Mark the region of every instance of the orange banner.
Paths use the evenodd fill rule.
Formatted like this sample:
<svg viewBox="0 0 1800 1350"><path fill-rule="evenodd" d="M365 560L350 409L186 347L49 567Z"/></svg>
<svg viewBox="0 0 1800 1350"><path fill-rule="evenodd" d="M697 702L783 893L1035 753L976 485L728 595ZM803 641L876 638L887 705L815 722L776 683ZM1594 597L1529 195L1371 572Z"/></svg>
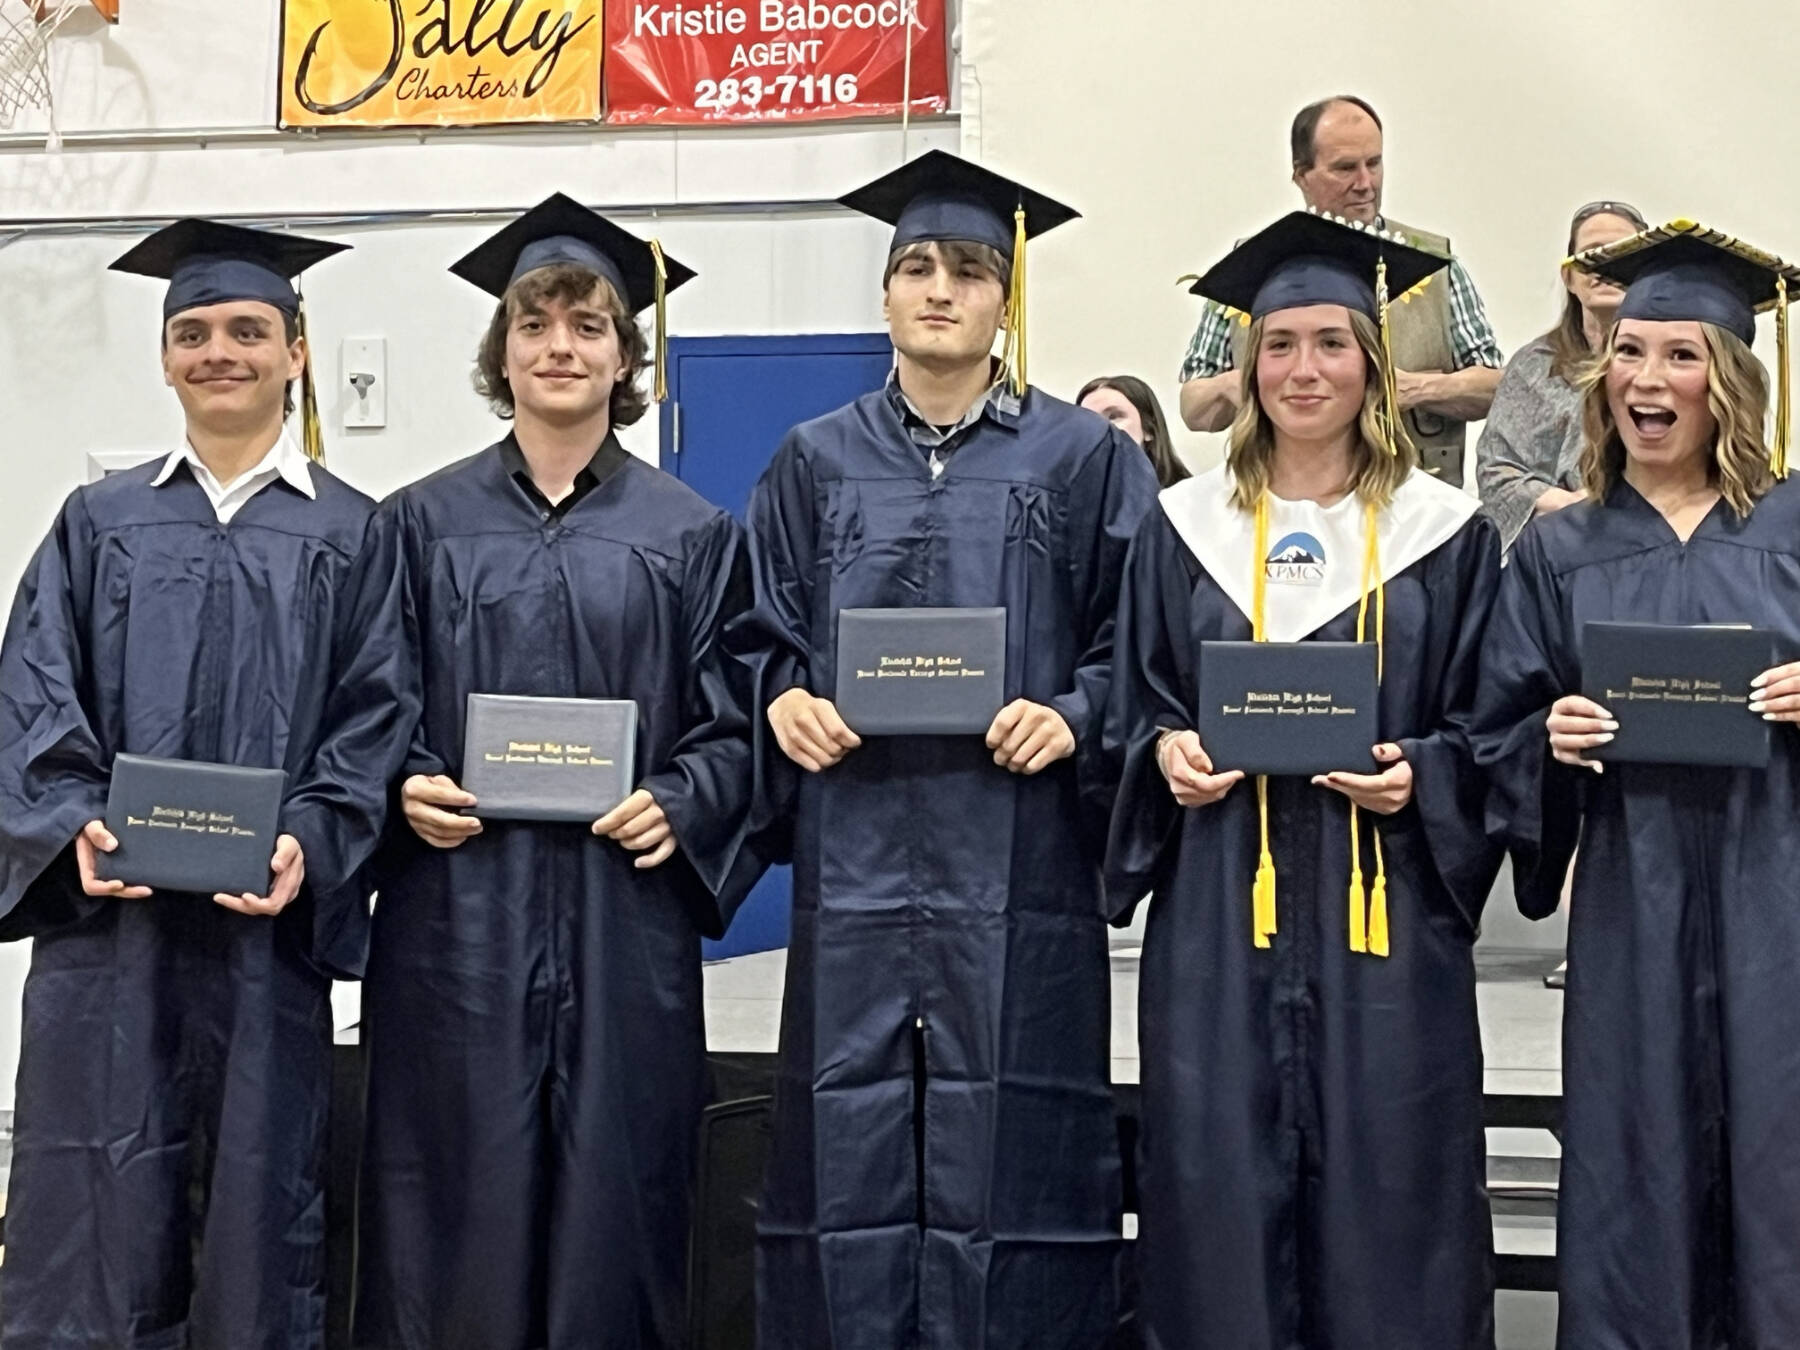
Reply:
<svg viewBox="0 0 1800 1350"><path fill-rule="evenodd" d="M456 126L551 121L592 121L601 117L602 0L284 0L279 114L281 127Z"/></svg>

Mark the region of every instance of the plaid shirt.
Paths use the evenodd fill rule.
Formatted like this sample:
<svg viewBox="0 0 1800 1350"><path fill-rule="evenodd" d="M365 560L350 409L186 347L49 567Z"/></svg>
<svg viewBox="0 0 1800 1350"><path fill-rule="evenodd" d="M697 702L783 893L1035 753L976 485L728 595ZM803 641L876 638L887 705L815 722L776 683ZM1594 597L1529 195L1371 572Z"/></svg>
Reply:
<svg viewBox="0 0 1800 1350"><path fill-rule="evenodd" d="M890 373L885 393L915 445L925 452L933 479L940 477L949 457L960 444L965 432L991 414L1003 424L1010 424L1018 418L1022 404L1002 371L991 388L973 404L955 426L944 430L931 424L902 391L895 371Z"/></svg>
<svg viewBox="0 0 1800 1350"><path fill-rule="evenodd" d="M1479 366L1501 369L1505 363L1478 292L1460 262L1452 258L1448 269L1452 323L1451 341L1456 370ZM1181 368L1180 382L1216 375L1235 368L1231 340L1234 317L1215 302L1206 301L1199 324ZM1385 221L1377 220L1378 227L1385 227Z"/></svg>

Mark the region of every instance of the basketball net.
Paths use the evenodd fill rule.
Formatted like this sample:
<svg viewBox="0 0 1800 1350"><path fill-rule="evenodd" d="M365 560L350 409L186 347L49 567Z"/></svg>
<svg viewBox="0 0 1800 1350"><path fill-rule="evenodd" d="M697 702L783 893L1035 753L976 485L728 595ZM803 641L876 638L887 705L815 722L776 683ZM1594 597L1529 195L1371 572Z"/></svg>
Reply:
<svg viewBox="0 0 1800 1350"><path fill-rule="evenodd" d="M46 148L54 152L61 147L55 121L50 53L51 38L64 21L87 4L89 0L0 0L0 127L11 127L24 108L44 108L49 114Z"/></svg>

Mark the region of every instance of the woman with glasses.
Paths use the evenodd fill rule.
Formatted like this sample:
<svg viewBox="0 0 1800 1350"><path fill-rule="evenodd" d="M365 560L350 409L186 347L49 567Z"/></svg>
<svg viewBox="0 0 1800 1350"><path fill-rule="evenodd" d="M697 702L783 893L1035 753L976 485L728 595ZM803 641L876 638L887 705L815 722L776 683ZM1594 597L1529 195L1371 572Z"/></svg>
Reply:
<svg viewBox="0 0 1800 1350"><path fill-rule="evenodd" d="M1619 287L1564 263L1560 280L1565 293L1562 316L1556 326L1519 350L1509 363L1498 388L1477 448L1477 478L1481 499L1501 531L1503 546L1508 549L1532 516L1560 509L1582 499L1578 468L1581 446L1579 375L1602 347L1624 293ZM1647 227L1636 207L1617 201L1595 201L1581 207L1572 218L1567 247L1569 255L1619 240Z"/></svg>

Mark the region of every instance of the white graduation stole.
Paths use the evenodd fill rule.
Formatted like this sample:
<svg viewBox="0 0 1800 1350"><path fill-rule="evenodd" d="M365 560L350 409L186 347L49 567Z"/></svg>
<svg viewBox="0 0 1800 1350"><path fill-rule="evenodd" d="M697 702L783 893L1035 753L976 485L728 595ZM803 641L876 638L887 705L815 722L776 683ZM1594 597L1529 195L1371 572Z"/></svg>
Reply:
<svg viewBox="0 0 1800 1350"><path fill-rule="evenodd" d="M1353 493L1331 507L1270 497L1269 544L1265 560L1267 641L1297 641L1311 635L1362 599L1362 565L1365 543L1363 506ZM1252 616L1254 572L1248 562L1255 543L1254 513L1231 504L1235 483L1224 465L1164 489L1158 502L1173 527L1213 580L1248 619ZM1449 540L1479 508L1477 500L1415 468L1377 517L1381 578L1389 580Z"/></svg>
<svg viewBox="0 0 1800 1350"><path fill-rule="evenodd" d="M1351 494L1329 508L1310 501L1286 501L1267 493L1254 511L1232 504L1235 482L1224 465L1161 492L1159 502L1172 525L1214 581L1250 621L1255 641L1293 642L1305 639L1352 606L1358 607L1357 641L1366 641L1371 593L1375 596L1375 638L1379 653L1383 644L1386 581L1449 540L1478 508L1475 500L1414 468L1385 509L1376 512ZM1386 958L1390 952L1385 865L1378 830L1374 835L1376 869L1373 890L1365 894L1358 807L1353 800L1349 808L1351 869L1348 914L1348 945L1352 951ZM1276 873L1270 848L1266 776L1256 782L1261 850L1252 888L1253 938L1257 948L1269 948L1277 930Z"/></svg>

